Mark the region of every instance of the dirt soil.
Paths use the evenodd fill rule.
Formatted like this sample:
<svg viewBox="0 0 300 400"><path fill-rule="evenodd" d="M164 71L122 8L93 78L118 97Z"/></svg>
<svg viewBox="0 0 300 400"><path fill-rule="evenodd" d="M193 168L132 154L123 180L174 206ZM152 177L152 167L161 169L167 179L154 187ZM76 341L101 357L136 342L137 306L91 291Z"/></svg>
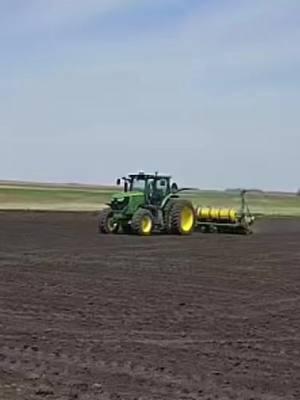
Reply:
<svg viewBox="0 0 300 400"><path fill-rule="evenodd" d="M197 399L278 400L300 399L300 221L282 220L262 221L256 225L256 233L249 237L240 236L195 234L189 237L158 236L146 238L119 235L103 236L96 234L96 217L90 214L2 213L0 217L0 400L54 399L67 400L110 400Z"/></svg>

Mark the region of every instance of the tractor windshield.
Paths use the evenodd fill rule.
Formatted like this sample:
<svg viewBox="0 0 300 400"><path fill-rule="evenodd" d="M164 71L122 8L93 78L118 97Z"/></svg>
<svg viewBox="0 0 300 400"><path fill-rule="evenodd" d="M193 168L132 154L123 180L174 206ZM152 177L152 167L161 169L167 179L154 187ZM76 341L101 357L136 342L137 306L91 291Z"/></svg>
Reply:
<svg viewBox="0 0 300 400"><path fill-rule="evenodd" d="M130 191L134 191L143 192L145 191L145 182L146 184L145 178L139 177L135 177L131 179Z"/></svg>
<svg viewBox="0 0 300 400"><path fill-rule="evenodd" d="M130 192L143 192L146 196L149 201L154 204L160 204L164 197L169 194L170 190L170 179L167 177L154 176L146 175L130 175Z"/></svg>

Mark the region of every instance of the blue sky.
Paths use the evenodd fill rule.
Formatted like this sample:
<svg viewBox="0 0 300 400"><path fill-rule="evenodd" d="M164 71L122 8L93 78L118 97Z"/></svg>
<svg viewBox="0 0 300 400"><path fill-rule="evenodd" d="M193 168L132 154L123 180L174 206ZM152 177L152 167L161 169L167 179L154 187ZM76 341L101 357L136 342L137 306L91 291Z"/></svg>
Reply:
<svg viewBox="0 0 300 400"><path fill-rule="evenodd" d="M142 0L0 0L0 98L1 178L44 181L110 183L117 176L140 169L172 173L181 183L207 188L220 188L240 186L292 190L300 186L300 144L299 121L300 87L300 2L296 0Z"/></svg>

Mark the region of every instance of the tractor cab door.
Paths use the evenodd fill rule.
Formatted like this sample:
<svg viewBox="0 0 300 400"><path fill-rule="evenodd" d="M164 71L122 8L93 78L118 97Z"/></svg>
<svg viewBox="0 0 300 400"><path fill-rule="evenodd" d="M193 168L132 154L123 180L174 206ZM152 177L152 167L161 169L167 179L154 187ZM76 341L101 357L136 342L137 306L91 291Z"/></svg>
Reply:
<svg viewBox="0 0 300 400"><path fill-rule="evenodd" d="M161 178L163 179L154 179L151 181L150 190L150 200L151 204L159 206L167 195L169 191L169 184L167 180L168 179Z"/></svg>

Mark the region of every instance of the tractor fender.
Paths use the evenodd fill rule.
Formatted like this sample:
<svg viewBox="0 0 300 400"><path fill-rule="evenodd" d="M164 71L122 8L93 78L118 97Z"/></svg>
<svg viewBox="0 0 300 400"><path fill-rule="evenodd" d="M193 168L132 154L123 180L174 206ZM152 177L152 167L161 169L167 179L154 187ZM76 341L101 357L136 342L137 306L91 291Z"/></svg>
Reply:
<svg viewBox="0 0 300 400"><path fill-rule="evenodd" d="M170 199L178 199L179 197L178 193L185 192L183 191L198 190L195 188L186 187L184 188L178 189L177 192L173 193L170 193L170 194L166 196L161 205L161 208L164 209L167 204L168 203Z"/></svg>
<svg viewBox="0 0 300 400"><path fill-rule="evenodd" d="M175 194L171 194L167 196L166 197L163 201L161 205L161 208L164 209L171 199L175 199L179 198L179 196Z"/></svg>

